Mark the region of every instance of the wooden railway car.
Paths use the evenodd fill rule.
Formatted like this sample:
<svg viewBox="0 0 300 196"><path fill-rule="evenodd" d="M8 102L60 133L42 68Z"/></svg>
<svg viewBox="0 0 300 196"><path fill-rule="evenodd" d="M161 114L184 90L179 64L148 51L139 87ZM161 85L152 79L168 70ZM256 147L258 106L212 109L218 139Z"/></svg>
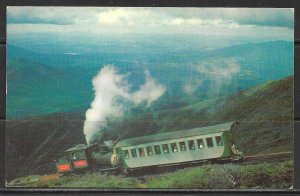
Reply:
<svg viewBox="0 0 300 196"><path fill-rule="evenodd" d="M239 123L236 122L222 124L185 130L164 133L140 137L125 139L118 142L115 146L112 161L113 165L121 167L126 172L129 170L147 167L183 163L207 160L241 158L242 154L237 150L235 149L232 131L233 127Z"/></svg>

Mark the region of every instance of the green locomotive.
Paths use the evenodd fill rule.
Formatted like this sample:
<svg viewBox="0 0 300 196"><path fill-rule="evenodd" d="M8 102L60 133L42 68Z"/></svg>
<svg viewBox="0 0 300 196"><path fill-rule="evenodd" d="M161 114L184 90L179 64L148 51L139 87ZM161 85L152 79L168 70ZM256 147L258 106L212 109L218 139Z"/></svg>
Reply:
<svg viewBox="0 0 300 196"><path fill-rule="evenodd" d="M232 130L239 123L235 122L221 124L172 132L169 132L121 140L115 143L112 148L107 148L101 151L106 145L98 147L95 145L73 148L65 151L68 155L69 159L64 161L58 161L56 165L58 172L66 172L61 169L63 164L69 164L70 169L68 172L85 168L97 167L101 164L106 164L109 162L114 168L118 168L125 172L132 170L150 167L178 164L211 160L235 160L243 158L242 153L235 148ZM74 160L73 157L75 151L78 155L79 160ZM98 154L101 156L94 156Z"/></svg>
<svg viewBox="0 0 300 196"><path fill-rule="evenodd" d="M102 145L93 144L88 146L84 144L80 144L64 151L64 155L57 160L53 161L55 162L56 169L59 174L62 175L74 172L82 172L82 171L98 169L105 166L110 165L111 162L112 150L111 146L110 141L106 141L106 143Z"/></svg>

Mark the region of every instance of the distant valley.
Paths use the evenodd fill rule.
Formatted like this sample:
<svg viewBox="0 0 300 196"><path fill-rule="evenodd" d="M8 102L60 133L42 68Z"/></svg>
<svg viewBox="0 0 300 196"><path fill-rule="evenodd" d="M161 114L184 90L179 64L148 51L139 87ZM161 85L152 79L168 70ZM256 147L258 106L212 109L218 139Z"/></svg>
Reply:
<svg viewBox="0 0 300 196"><path fill-rule="evenodd" d="M251 43L220 48L213 50L178 48L172 50L168 48L160 49L155 45L151 46L138 45L132 48L126 42L121 44L122 50L117 50L113 53L109 53L109 47L104 45L107 51L81 53L77 55L62 53L41 53L11 45L7 45L7 80L8 84L7 105L7 119L13 119L33 116L46 115L57 112L85 112L93 98L91 80L105 64L112 64L118 68L120 72L128 74L129 81L135 90L144 80L144 71L148 70L155 79L167 86L168 91L158 102L156 108L160 109L186 105L217 96L230 94L270 80L276 80L293 74L293 43L285 41L272 41L274 42ZM89 47L85 45L78 45L77 48ZM126 44L130 50L125 52ZM186 89L192 92L187 94ZM173 97L177 97L175 103Z"/></svg>

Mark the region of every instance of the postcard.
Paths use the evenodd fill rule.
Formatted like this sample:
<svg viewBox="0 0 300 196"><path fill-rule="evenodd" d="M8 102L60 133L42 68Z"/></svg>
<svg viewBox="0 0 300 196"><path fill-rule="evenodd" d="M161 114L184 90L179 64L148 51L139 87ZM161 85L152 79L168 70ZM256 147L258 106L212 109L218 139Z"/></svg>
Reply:
<svg viewBox="0 0 300 196"><path fill-rule="evenodd" d="M109 190L114 189L150 189L249 190L292 189L294 169L293 155L294 105L294 9L284 8L209 8L175 7L52 7L8 6L7 11L7 72L6 145L5 174L7 187L69 188Z"/></svg>

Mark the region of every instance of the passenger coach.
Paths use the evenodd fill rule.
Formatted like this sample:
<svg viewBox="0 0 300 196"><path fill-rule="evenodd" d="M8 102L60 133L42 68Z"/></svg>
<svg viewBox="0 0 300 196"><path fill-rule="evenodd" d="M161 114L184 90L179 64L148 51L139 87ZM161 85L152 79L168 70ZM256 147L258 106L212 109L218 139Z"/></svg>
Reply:
<svg viewBox="0 0 300 196"><path fill-rule="evenodd" d="M213 159L220 159L239 158L242 156L240 152L235 149L232 132L233 127L239 123L236 122L222 124L204 127L165 133L133 138L121 140L116 144L113 157L118 157L118 163L124 170L155 166L189 162L201 161Z"/></svg>

